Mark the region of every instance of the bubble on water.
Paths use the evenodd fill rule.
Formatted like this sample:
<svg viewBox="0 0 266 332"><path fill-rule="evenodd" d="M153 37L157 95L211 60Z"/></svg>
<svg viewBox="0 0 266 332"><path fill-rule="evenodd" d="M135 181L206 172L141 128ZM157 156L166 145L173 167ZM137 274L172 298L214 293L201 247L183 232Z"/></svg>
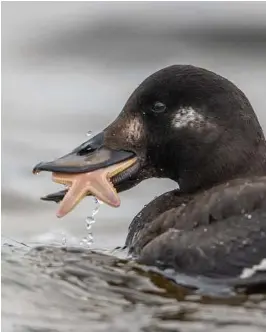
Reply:
<svg viewBox="0 0 266 332"><path fill-rule="evenodd" d="M80 245L83 246L90 247L93 243L93 234L91 230L92 226L92 224L94 224L96 220L95 221L95 216L99 211L100 204L102 204L103 203L96 198L94 198L95 203L96 205L91 214L91 216L89 216L85 219L85 223L87 232L87 235L81 240Z"/></svg>
<svg viewBox="0 0 266 332"><path fill-rule="evenodd" d="M92 131L90 129L86 134L86 136L90 137L92 135Z"/></svg>

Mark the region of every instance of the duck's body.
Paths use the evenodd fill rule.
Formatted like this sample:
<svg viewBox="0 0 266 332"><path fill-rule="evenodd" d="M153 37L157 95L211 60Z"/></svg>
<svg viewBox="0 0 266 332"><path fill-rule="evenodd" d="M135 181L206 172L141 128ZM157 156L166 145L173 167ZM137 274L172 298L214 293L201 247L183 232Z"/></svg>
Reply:
<svg viewBox="0 0 266 332"><path fill-rule="evenodd" d="M191 66L171 66L155 73L145 80L132 94L118 118L103 131L100 144L93 139L73 151L73 158L79 157L78 163L70 166L62 160L38 165L36 170L43 170L73 173L91 171L97 168L94 164L81 164L80 159L83 155L93 157L93 153L99 153L103 147L112 151L121 151L121 158L137 158L136 167L120 178L111 178L118 191L129 189L143 180L152 177L168 177L179 183L179 189L166 193L152 201L135 217L130 226L126 244L141 263L174 269L185 273L218 277L230 277L240 275L244 269L259 264L266 256L266 145L263 133L252 107L243 92L230 82L222 77L203 69ZM112 163L108 158L106 166Z"/></svg>
<svg viewBox="0 0 266 332"><path fill-rule="evenodd" d="M150 265L156 265L162 268L173 268L178 271L195 275L202 274L209 277L223 278L241 275L244 269L259 264L266 256L266 177L256 177L252 178L232 180L225 184L216 186L211 189L192 196L184 195L174 191L163 195L142 210L139 215L135 217L130 226L129 232L126 243L134 254L138 256L140 262ZM169 203L164 212L159 211L157 217L150 215L151 210L153 214L159 207L163 208L164 201ZM149 208L156 203L156 209Z"/></svg>

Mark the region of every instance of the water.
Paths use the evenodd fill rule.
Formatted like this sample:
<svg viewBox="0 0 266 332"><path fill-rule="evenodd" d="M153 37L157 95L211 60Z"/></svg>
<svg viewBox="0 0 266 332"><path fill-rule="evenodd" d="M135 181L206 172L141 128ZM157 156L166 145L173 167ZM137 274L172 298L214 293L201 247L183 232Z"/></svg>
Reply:
<svg viewBox="0 0 266 332"><path fill-rule="evenodd" d="M5 237L2 248L2 328L4 332L53 331L107 331L235 331L266 331L266 300L263 294L250 295L232 294L225 289L218 297L220 287L201 280L192 280L186 276L177 275L175 279L184 285L195 284L203 289L201 293L174 284L155 272L143 270L127 259L127 252L113 248L123 247L129 223L145 204L162 193L176 187L170 180L149 180L121 195L122 206L116 210L102 204L99 217L92 227L94 241L90 246L80 247L80 240L88 234L83 218L95 207L92 199L86 199L71 213L60 221L55 216L56 204L39 201L39 197L62 188L51 182L50 175L42 173L36 178L31 172L33 166L40 160L50 160L66 153L82 142L89 128L97 133L115 119L130 94L143 79L156 70L174 63L189 63L208 68L229 78L247 94L265 131L266 125L265 70L265 4L190 3L186 4L116 3L112 6L105 3L35 3L7 2L2 5L2 218L2 233Z"/></svg>
<svg viewBox="0 0 266 332"><path fill-rule="evenodd" d="M67 237L65 233L63 231L62 233L62 246L67 246Z"/></svg>
<svg viewBox="0 0 266 332"><path fill-rule="evenodd" d="M89 247L92 245L93 241L93 234L91 229L96 220L95 219L95 215L99 212L100 204L102 204L102 202L95 197L94 196L95 205L96 205L92 212L91 216L88 216L85 221L86 225L87 235L81 240L80 245Z"/></svg>
<svg viewBox="0 0 266 332"><path fill-rule="evenodd" d="M4 286L2 294L2 308L3 326L4 331L41 331L45 330L58 331L72 331L76 328L80 331L87 331L88 321L91 331L175 331L179 329L186 331L202 331L206 330L219 331L264 331L266 327L265 317L266 299L264 295L255 295L251 296L228 294L219 296L213 292L218 286L212 288L202 281L197 281L205 289L205 293L214 294L210 296L204 296L182 287L175 286L157 273L143 270L138 266L109 254L78 248L63 248L46 246L35 248L30 251L8 247L3 248L2 282ZM180 281L187 284L195 282L183 276L179 276ZM8 285L12 286L15 295L9 294Z"/></svg>

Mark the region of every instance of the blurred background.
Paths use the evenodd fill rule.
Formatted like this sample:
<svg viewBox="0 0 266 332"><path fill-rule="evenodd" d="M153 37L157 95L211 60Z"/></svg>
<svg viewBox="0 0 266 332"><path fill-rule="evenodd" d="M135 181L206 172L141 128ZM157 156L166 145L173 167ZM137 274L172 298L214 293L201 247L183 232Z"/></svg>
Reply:
<svg viewBox="0 0 266 332"><path fill-rule="evenodd" d="M87 139L86 134L89 130L96 133L106 126L117 116L130 94L142 80L155 71L171 64L191 64L212 70L230 79L245 92L255 109L264 129L266 125L265 79L266 75L266 3L259 2L80 2L2 2L2 235L23 241L44 242L62 238L62 232L66 232L68 241L75 241L85 235L85 217L91 214L94 204L92 199L85 199L72 213L62 220L58 220L55 215L57 205L40 201L39 196L55 191L61 187L51 182L50 174L42 173L38 176L31 175L32 167L39 161L52 159L65 153ZM153 179L121 195L122 205L118 210L102 205L93 228L95 247L113 248L124 243L129 223L137 212L156 195L176 187L172 181Z"/></svg>

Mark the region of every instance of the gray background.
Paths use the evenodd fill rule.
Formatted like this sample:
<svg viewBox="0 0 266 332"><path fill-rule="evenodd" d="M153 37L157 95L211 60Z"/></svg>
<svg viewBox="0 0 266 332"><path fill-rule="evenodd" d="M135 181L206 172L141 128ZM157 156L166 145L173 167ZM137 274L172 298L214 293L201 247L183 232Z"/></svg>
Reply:
<svg viewBox="0 0 266 332"><path fill-rule="evenodd" d="M62 220L55 218L56 204L40 202L39 197L62 188L50 181L50 174L43 173L36 177L31 174L32 167L41 160L49 160L64 154L86 139L86 133L89 129L96 133L110 123L120 111L130 94L142 80L155 71L168 65L181 63L192 64L212 70L230 79L244 91L253 105L264 128L266 124L265 108L266 46L266 3L232 3L228 2L184 3L141 3L17 2L3 2L2 7L2 235L19 240L45 243L62 237L61 232L67 232L68 243L78 241L85 233L84 218L91 213L94 205L92 199L86 199L70 214ZM111 248L123 244L129 223L135 214L156 195L176 186L172 181L155 179L146 181L130 191L121 195L122 205L118 210L102 205L93 229L96 247Z"/></svg>

